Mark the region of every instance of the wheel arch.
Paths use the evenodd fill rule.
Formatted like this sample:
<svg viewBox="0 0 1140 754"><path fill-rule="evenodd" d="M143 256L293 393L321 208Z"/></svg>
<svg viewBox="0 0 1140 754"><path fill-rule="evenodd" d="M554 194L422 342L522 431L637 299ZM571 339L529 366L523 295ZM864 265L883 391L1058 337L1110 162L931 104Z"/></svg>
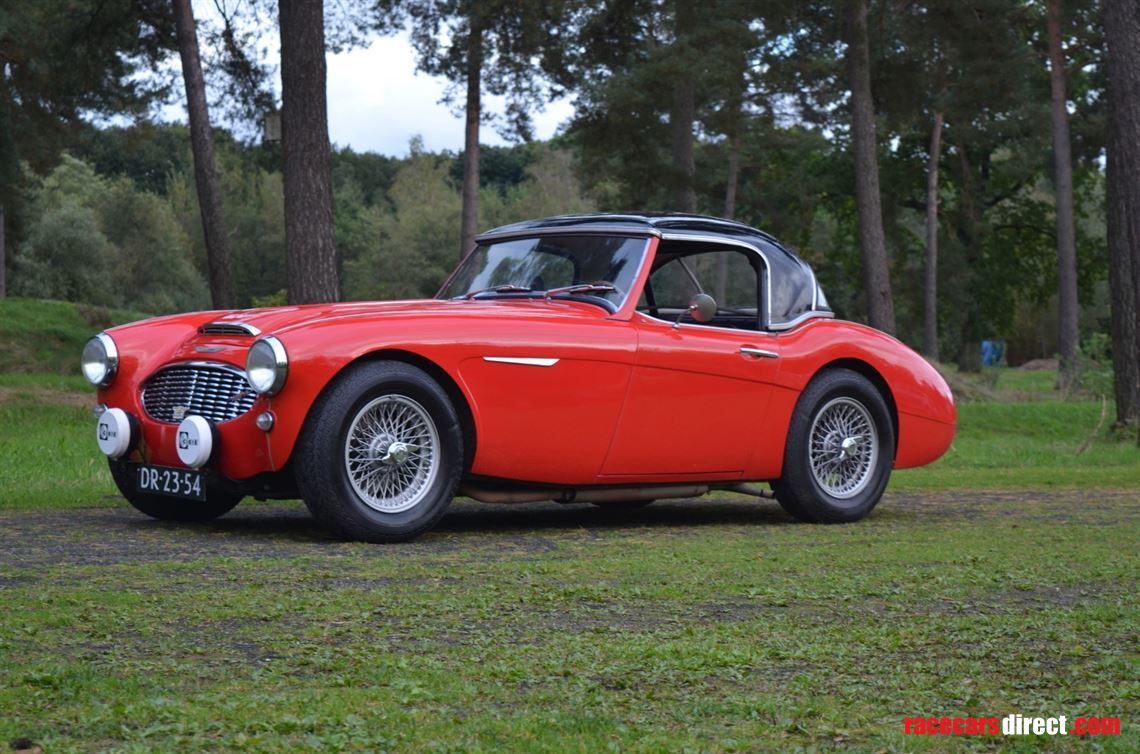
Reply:
<svg viewBox="0 0 1140 754"><path fill-rule="evenodd" d="M477 435L473 412L465 394L449 373L435 362L417 353L400 349L386 348L366 353L345 364L325 387L322 393L332 385L339 376L355 366L364 363L384 361L400 362L419 368L433 378L447 394L458 414L463 435L464 457L464 474L470 469L475 455Z"/></svg>
<svg viewBox="0 0 1140 754"><path fill-rule="evenodd" d="M888 383L881 373L871 364L863 360L856 358L847 357L833 360L819 367L813 375L811 379L828 370L835 369L845 369L855 372L868 379L880 394L887 405L892 424L895 444L893 451L895 458L898 453L900 425L898 408L892 391Z"/></svg>

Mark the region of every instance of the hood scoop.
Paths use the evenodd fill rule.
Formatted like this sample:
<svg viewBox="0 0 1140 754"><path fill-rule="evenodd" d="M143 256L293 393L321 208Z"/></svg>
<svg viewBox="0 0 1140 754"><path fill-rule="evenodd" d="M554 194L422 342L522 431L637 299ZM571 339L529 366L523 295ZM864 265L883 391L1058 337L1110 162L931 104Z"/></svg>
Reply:
<svg viewBox="0 0 1140 754"><path fill-rule="evenodd" d="M198 329L198 334L249 337L256 337L262 332L256 327L247 323L241 322L214 321L201 325Z"/></svg>

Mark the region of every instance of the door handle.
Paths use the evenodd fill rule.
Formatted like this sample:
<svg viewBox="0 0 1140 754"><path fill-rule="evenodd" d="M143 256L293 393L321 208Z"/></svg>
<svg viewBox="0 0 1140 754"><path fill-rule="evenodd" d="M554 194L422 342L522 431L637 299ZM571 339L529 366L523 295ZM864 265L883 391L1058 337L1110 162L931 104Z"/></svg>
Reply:
<svg viewBox="0 0 1140 754"><path fill-rule="evenodd" d="M749 346L741 346L739 351L742 355L751 356L759 358L778 358L779 354L775 352Z"/></svg>

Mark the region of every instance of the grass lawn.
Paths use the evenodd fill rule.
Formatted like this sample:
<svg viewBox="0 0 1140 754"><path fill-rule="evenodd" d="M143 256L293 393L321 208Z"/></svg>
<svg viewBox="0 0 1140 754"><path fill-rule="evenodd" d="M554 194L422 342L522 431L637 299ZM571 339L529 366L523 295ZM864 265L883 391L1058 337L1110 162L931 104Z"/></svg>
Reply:
<svg viewBox="0 0 1140 754"><path fill-rule="evenodd" d="M955 449L933 467L896 473L882 507L859 525L826 527L793 524L775 504L724 494L696 501L664 501L634 513L550 505L485 506L459 500L437 530L412 544L386 547L329 541L297 504L245 504L212 525L177 527L146 520L118 498L93 442L92 394L74 371L57 375L0 374L0 744L26 735L51 753L77 751L721 752L738 751L950 751L978 749L1127 752L1137 748L1140 530L1140 450L1101 431L1085 454L1076 454L1101 417L1099 401L1056 401L1050 373L992 372L981 377L988 400L962 404ZM1008 714L1121 716L1121 737L904 737L904 716L1002 716ZM90 331L80 318L47 354L80 345Z"/></svg>
<svg viewBox="0 0 1140 754"><path fill-rule="evenodd" d="M708 752L821 750L944 751L1002 746L1014 751L1136 751L1139 495L1130 493L895 493L877 513L855 526L792 525L774 504L748 501L664 502L633 514L551 505L521 509L459 503L438 530L409 545L383 547L326 541L298 509L275 505L240 509L211 525L175 528L112 509L0 513L0 583L5 607L0 622L0 736L30 736L49 752L94 751ZM904 716L1002 716L1008 714L1121 716L1123 737L921 738L902 735Z"/></svg>
<svg viewBox="0 0 1140 754"><path fill-rule="evenodd" d="M80 356L83 346L92 335L111 326L141 319L149 316L133 312L64 302L0 297L0 375L7 373L50 373L68 375L78 375Z"/></svg>

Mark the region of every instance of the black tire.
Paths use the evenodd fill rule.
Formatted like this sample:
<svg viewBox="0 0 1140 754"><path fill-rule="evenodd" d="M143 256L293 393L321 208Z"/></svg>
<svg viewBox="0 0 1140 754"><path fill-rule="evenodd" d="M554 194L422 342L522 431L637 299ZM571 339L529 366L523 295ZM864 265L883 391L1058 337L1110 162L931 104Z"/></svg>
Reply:
<svg viewBox="0 0 1140 754"><path fill-rule="evenodd" d="M459 418L445 391L425 371L401 362L379 361L356 365L337 377L313 406L303 428L296 452L296 482L305 504L319 522L343 538L379 543L407 541L430 529L445 512L457 488L463 469L463 438ZM421 455L415 443L402 460L387 461L399 437L388 434L366 417L407 410L433 450L434 466ZM366 498L371 483L388 485L416 493L407 500L376 495ZM393 473L409 473L414 477L408 484L390 480ZM351 432L358 450L348 449ZM356 463L355 477L349 475L349 463ZM389 465L390 470L382 473L381 461ZM359 416L362 425L354 427Z"/></svg>
<svg viewBox="0 0 1140 754"><path fill-rule="evenodd" d="M801 521L813 523L840 523L857 521L868 515L881 498L893 467L895 448L894 428L884 398L870 381L858 373L845 369L830 369L816 376L800 396L792 417L787 439L782 477L772 483L778 501L789 514ZM844 432L825 430L826 419L845 411L855 426L860 427L868 420L873 427L871 434L874 450L866 450L864 434L852 434L859 438L848 451L854 454L869 453L840 462L833 478L823 472L824 482L813 469L811 444L813 428L823 412L828 412L817 433L816 463L847 457L841 446Z"/></svg>
<svg viewBox="0 0 1140 754"><path fill-rule="evenodd" d="M135 483L134 465L128 464L109 459L109 465L112 476L122 496L135 508L146 515L159 520L182 522L203 522L212 520L223 515L235 507L244 498L241 494L215 486L208 487L206 493L207 501L194 501L159 495L138 492Z"/></svg>

